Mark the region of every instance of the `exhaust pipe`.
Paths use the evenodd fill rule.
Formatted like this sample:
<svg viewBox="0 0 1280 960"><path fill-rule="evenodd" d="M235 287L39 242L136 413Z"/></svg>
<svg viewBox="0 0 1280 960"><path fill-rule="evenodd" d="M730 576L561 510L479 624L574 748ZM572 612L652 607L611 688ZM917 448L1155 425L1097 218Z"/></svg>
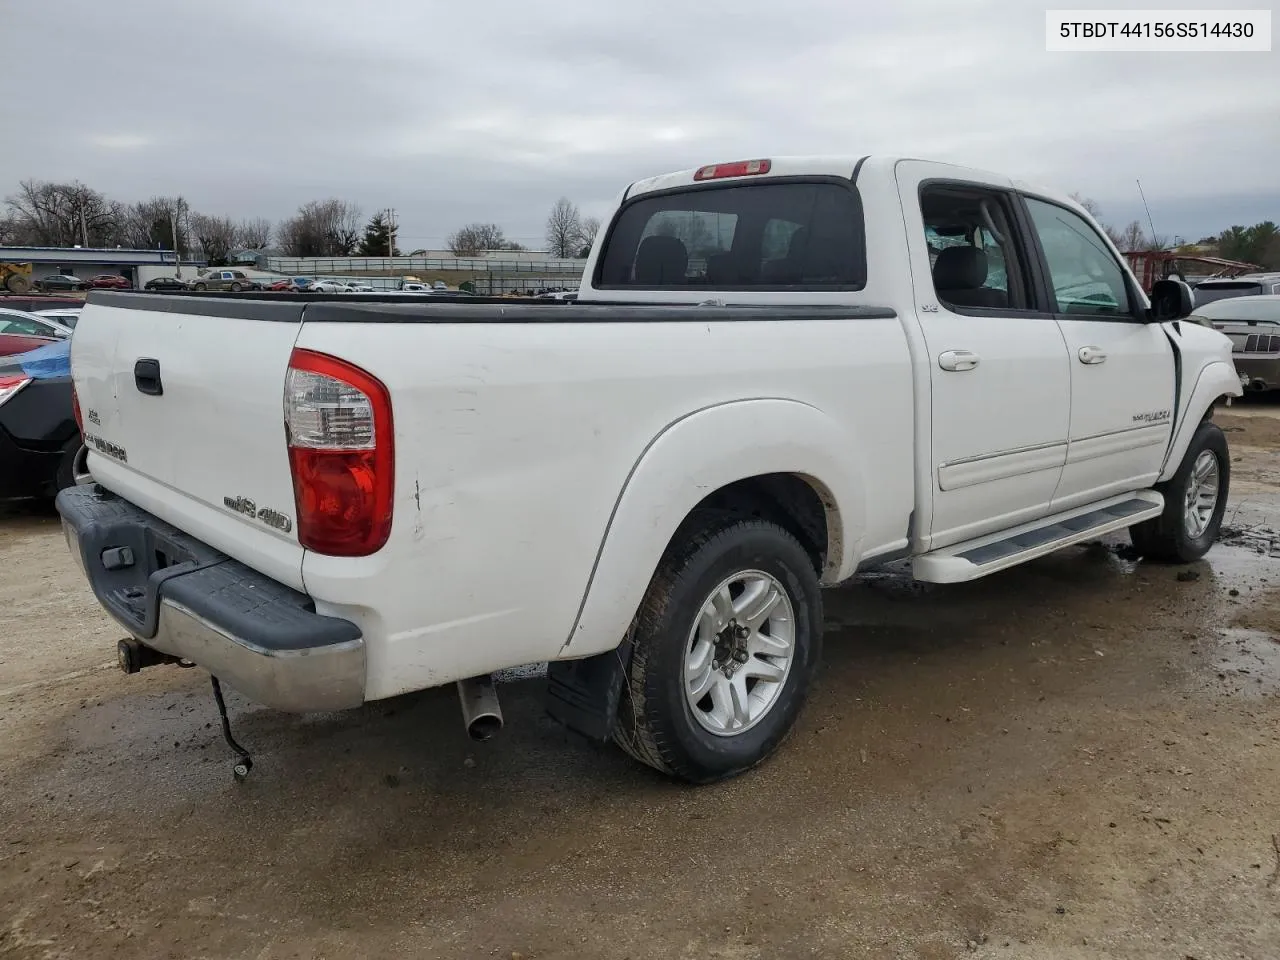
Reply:
<svg viewBox="0 0 1280 960"><path fill-rule="evenodd" d="M485 741L493 737L503 728L503 718L494 682L491 675L458 680L457 684L464 723L469 736L475 741Z"/></svg>

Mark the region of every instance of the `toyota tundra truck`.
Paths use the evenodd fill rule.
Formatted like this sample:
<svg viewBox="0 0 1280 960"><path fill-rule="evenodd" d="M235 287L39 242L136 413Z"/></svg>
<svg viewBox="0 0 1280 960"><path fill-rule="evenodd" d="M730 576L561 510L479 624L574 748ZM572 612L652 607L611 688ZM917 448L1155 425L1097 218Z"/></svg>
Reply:
<svg viewBox="0 0 1280 960"><path fill-rule="evenodd" d="M547 662L547 710L566 725L679 779L707 783L743 772L771 754L795 723L822 657L822 589L892 561L906 561L918 581L965 582L1125 528L1148 561L1194 562L1215 543L1227 500L1231 458L1213 407L1242 393L1227 336L1181 319L1191 311L1190 290L1170 279L1145 296L1121 255L1086 211L1064 195L989 172L922 160L854 157L761 159L709 165L630 184L592 246L576 302L271 294L166 295L92 292L72 345L73 378L92 480L58 496L66 537L99 600L125 631L119 654L126 671L172 661L206 668L249 699L285 711L335 711L439 685L458 684L468 727L480 738L502 725L492 674L517 665Z"/></svg>

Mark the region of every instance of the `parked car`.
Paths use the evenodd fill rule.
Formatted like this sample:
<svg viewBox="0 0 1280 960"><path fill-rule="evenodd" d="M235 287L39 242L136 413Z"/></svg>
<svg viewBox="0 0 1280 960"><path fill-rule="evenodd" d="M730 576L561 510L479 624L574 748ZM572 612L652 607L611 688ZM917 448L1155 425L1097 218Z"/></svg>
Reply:
<svg viewBox="0 0 1280 960"><path fill-rule="evenodd" d="M61 339L69 337L73 329L52 318L44 317L31 313L4 308L0 308L0 332Z"/></svg>
<svg viewBox="0 0 1280 960"><path fill-rule="evenodd" d="M89 282L72 275L50 275L35 281L36 289L44 291L67 290L84 290L89 288Z"/></svg>
<svg viewBox="0 0 1280 960"><path fill-rule="evenodd" d="M346 282L347 292L368 293L374 292L374 287L368 283L358 282Z"/></svg>
<svg viewBox="0 0 1280 960"><path fill-rule="evenodd" d="M189 284L184 280L180 278L169 276L158 277L148 281L144 284L144 290L149 291L179 291L189 289Z"/></svg>
<svg viewBox="0 0 1280 960"><path fill-rule="evenodd" d="M327 279L314 281L306 287L306 292L311 293L347 293L352 292L350 287L344 281Z"/></svg>
<svg viewBox="0 0 1280 960"><path fill-rule="evenodd" d="M1240 297L1252 297L1262 295L1280 295L1280 272L1244 274L1229 278L1212 278L1200 281L1194 286L1194 297L1197 307L1219 300Z"/></svg>
<svg viewBox="0 0 1280 960"><path fill-rule="evenodd" d="M281 279L270 282L264 289L274 292L287 292L293 290L293 281L286 279Z"/></svg>
<svg viewBox="0 0 1280 960"><path fill-rule="evenodd" d="M23 353L54 343L59 342L57 338L26 335L0 332L0 357Z"/></svg>
<svg viewBox="0 0 1280 960"><path fill-rule="evenodd" d="M849 157L759 160L707 166L632 183L585 264L577 302L465 303L450 297L401 299L216 304L217 323L190 322L201 303L157 296L123 311L91 302L72 349L81 405L97 414L88 462L98 485L62 491L57 502L70 543L100 601L130 636L118 648L127 669L187 657L253 700L286 711L335 710L456 681L467 729L484 739L502 724L493 672L548 660L547 710L562 723L673 776L702 784L744 772L770 755L793 727L822 657L821 587L891 560L908 560L918 581L965 582L1128 527L1137 554L1151 561L1194 562L1215 544L1227 500L1232 460L1213 405L1243 392L1225 335L1190 322L1190 288L1162 279L1147 298L1106 234L1077 202L1004 175L914 159ZM940 226L962 239L931 260L927 232ZM1076 291L1083 273L1106 290Z"/></svg>
<svg viewBox="0 0 1280 960"><path fill-rule="evenodd" d="M1269 294L1221 299L1196 307L1189 319L1221 331L1231 339L1233 363L1247 390L1254 392L1280 390L1280 295Z"/></svg>
<svg viewBox="0 0 1280 960"><path fill-rule="evenodd" d="M89 282L90 288L97 289L111 289L130 290L134 287L127 278L120 275L105 274L93 277Z"/></svg>
<svg viewBox="0 0 1280 960"><path fill-rule="evenodd" d="M0 500L53 497L59 490L88 480L84 444L75 419L70 364L70 342L56 341L31 351L0 358Z"/></svg>
<svg viewBox="0 0 1280 960"><path fill-rule="evenodd" d="M403 292L428 293L432 291L432 286L427 283L412 281L403 282L399 285L398 289Z"/></svg>
<svg viewBox="0 0 1280 960"><path fill-rule="evenodd" d="M289 289L295 292L307 292L315 281L314 278L304 277L296 277L291 280Z"/></svg>
<svg viewBox="0 0 1280 960"><path fill-rule="evenodd" d="M438 280L433 282L432 287L434 290L441 291L448 291L448 286L442 280Z"/></svg>
<svg viewBox="0 0 1280 960"><path fill-rule="evenodd" d="M82 308L64 308L32 311L36 316L48 319L70 330L74 330L79 318Z"/></svg>
<svg viewBox="0 0 1280 960"><path fill-rule="evenodd" d="M192 289L196 291L204 291L209 290L238 292L256 289L260 286L241 270L229 269L214 269L196 278L192 284Z"/></svg>

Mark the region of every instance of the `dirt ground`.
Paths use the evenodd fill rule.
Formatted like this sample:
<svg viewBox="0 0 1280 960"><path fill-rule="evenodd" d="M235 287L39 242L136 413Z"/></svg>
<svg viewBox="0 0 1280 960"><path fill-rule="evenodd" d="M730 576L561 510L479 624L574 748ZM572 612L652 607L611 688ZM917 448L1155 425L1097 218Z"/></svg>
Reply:
<svg viewBox="0 0 1280 960"><path fill-rule="evenodd" d="M711 788L671 784L610 749L585 746L543 716L537 678L504 686L507 730L487 745L467 742L451 690L430 691L343 714L300 717L269 712L231 696L234 728L258 763L246 784L233 783L206 674L168 667L125 678L114 666L115 629L75 570L52 514L24 511L0 519L0 957L23 958L647 958L1139 958L1275 960L1280 950L1280 533L1280 404L1221 411L1236 462L1227 541L1192 568L1149 566L1128 560L1123 538L1073 549L972 584L934 588L891 571L829 593L825 671L796 732L775 758L748 776Z"/></svg>

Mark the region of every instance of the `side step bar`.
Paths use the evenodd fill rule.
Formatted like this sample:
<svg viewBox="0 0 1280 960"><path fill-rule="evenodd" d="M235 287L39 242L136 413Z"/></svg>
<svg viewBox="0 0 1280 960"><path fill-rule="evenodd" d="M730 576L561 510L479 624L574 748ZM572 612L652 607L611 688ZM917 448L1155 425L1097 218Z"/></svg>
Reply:
<svg viewBox="0 0 1280 960"><path fill-rule="evenodd" d="M1037 520L1003 531L927 553L913 560L913 575L916 580L940 583L954 583L975 579L1050 553L1062 547L1092 539L1158 516L1164 511L1164 498L1152 489L1116 497Z"/></svg>

